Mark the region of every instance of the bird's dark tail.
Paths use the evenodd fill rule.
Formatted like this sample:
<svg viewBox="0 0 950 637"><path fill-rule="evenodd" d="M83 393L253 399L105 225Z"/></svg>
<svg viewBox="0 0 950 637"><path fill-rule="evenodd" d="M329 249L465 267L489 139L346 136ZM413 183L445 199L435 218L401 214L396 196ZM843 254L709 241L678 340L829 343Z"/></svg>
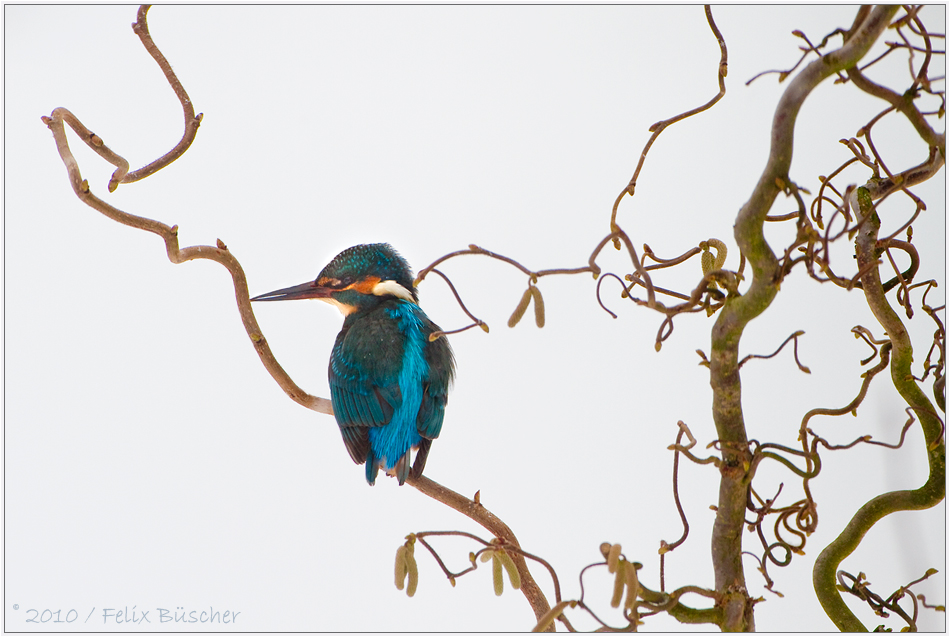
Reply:
<svg viewBox="0 0 950 637"><path fill-rule="evenodd" d="M410 460L410 451L407 451L400 459L392 469L392 474L396 476L398 480L398 483L401 487L405 482L409 475L410 469L409 458Z"/></svg>
<svg viewBox="0 0 950 637"><path fill-rule="evenodd" d="M374 486L379 467L378 462L371 448L367 453L367 457L365 462L366 476L366 480L370 486Z"/></svg>
<svg viewBox="0 0 950 637"><path fill-rule="evenodd" d="M420 477L424 469L432 440L423 438L419 443L414 462L411 466L411 473L414 478ZM410 476L410 464L411 450L408 450L399 460L392 469L388 469L387 474L396 476L401 487ZM366 467L366 479L370 486L374 485L379 469L379 462L371 449L367 452Z"/></svg>
<svg viewBox="0 0 950 637"><path fill-rule="evenodd" d="M415 479L421 477L426 463L428 454L431 446L432 440L426 438L422 438L418 446L418 448L412 468L412 474Z"/></svg>

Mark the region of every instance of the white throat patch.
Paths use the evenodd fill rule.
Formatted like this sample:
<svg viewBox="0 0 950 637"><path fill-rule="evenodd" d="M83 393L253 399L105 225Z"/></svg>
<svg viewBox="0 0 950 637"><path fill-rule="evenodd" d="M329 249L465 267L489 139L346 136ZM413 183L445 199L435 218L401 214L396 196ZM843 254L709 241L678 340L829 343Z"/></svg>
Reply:
<svg viewBox="0 0 950 637"><path fill-rule="evenodd" d="M392 295L410 302L416 303L409 291L400 284L392 280L386 280L378 282L371 290L372 294L379 296Z"/></svg>
<svg viewBox="0 0 950 637"><path fill-rule="evenodd" d="M337 300L331 297L327 297L325 298L320 298L319 300L326 302L338 308L341 313L345 316L349 315L357 309L356 306L344 304Z"/></svg>

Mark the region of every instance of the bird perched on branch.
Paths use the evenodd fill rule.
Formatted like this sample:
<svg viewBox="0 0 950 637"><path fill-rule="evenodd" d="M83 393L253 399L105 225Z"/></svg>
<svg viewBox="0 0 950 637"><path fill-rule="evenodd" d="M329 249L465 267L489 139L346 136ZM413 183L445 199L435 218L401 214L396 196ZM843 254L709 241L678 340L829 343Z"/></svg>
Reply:
<svg viewBox="0 0 950 637"><path fill-rule="evenodd" d="M366 463L366 478L370 486L374 484L379 468L396 477L401 486L409 476L411 450L418 449L411 469L416 477L422 474L432 440L438 437L442 426L449 385L454 378L454 357L444 335L434 333L441 331L420 308L409 264L389 244L356 245L338 254L313 281L254 297L251 301L276 301L300 299L319 299L336 306L346 318L336 339L329 362L329 383L334 414L350 457L358 464Z"/></svg>

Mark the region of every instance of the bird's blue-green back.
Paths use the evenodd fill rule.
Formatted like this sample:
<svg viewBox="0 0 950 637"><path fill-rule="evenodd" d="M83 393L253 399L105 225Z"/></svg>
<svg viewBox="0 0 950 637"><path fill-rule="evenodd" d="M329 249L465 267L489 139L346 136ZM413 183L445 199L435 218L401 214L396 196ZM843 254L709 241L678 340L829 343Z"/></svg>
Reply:
<svg viewBox="0 0 950 637"><path fill-rule="evenodd" d="M421 473L431 440L438 437L441 430L448 390L454 371L452 352L443 337L429 343L429 334L438 329L417 305L400 299L390 299L367 311L350 314L336 340L330 360L329 379L335 415L350 455L356 463L366 462L366 475L368 483L373 484L379 467L395 473L401 485L409 475L409 449L418 446L417 473Z"/></svg>

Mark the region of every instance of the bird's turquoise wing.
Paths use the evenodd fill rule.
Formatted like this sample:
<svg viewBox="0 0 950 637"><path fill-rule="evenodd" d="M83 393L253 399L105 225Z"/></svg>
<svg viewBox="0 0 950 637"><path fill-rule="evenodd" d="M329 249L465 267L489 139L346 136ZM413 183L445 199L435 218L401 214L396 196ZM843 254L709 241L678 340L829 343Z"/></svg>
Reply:
<svg viewBox="0 0 950 637"><path fill-rule="evenodd" d="M427 344L424 352L428 368L428 375L424 383L424 390L417 420L418 433L425 438L432 439L437 438L441 430L449 388L454 377L454 356L445 336ZM439 329L432 321L427 321L428 334Z"/></svg>
<svg viewBox="0 0 950 637"><path fill-rule="evenodd" d="M336 340L329 364L329 382L334 413L350 457L357 463L366 462L370 447L367 429L388 424L402 401L398 380L398 362L401 356L402 336L392 324L364 320L352 322L348 320Z"/></svg>

